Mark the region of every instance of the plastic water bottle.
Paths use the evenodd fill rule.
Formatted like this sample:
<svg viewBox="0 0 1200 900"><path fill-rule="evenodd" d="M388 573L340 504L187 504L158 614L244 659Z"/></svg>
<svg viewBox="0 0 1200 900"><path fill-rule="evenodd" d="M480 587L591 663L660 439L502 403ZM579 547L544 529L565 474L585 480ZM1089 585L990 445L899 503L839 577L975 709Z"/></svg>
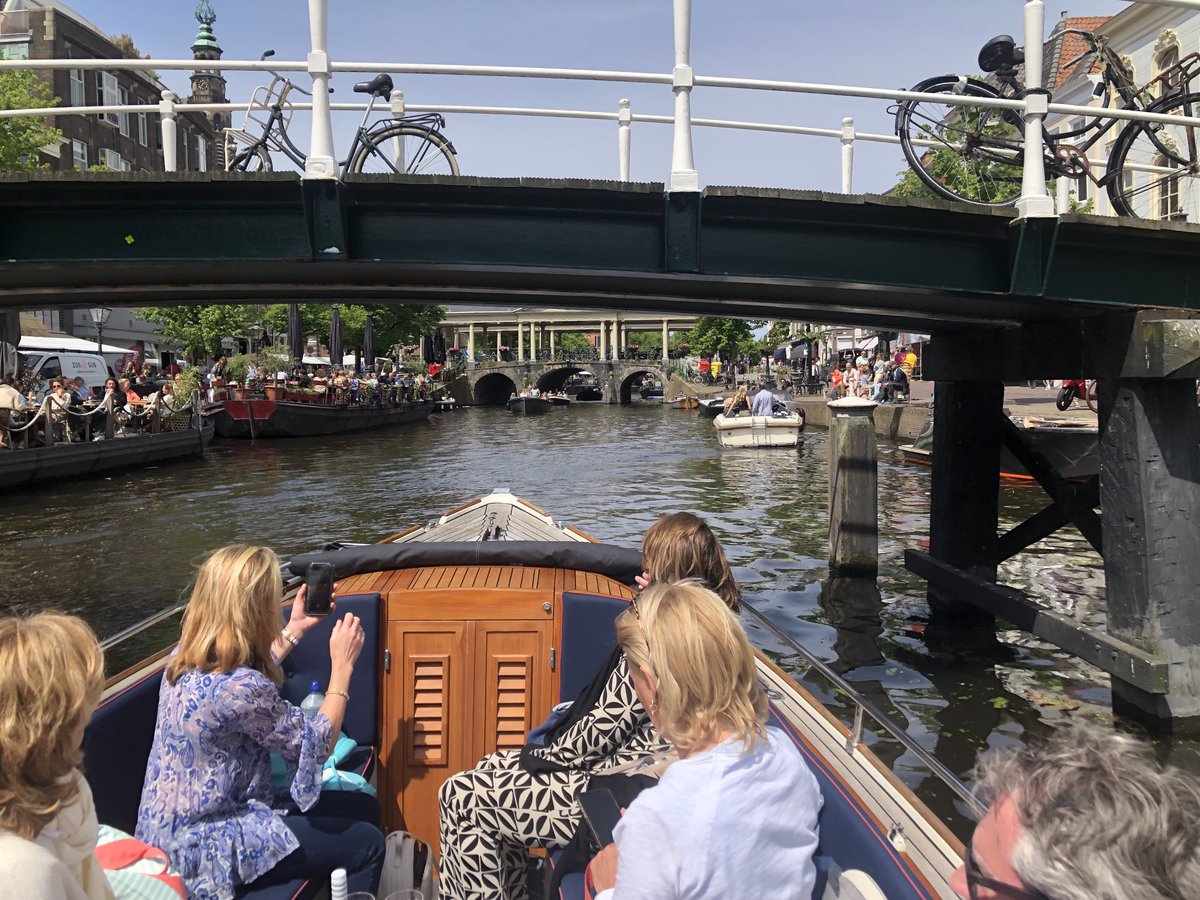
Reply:
<svg viewBox="0 0 1200 900"><path fill-rule="evenodd" d="M325 696L321 689L319 681L312 681L310 687L310 692L304 699L300 705L300 709L305 717L312 718L318 713L325 700Z"/></svg>
<svg viewBox="0 0 1200 900"><path fill-rule="evenodd" d="M339 868L332 871L330 879L330 894L331 900L347 900L348 894L347 873L344 868Z"/></svg>

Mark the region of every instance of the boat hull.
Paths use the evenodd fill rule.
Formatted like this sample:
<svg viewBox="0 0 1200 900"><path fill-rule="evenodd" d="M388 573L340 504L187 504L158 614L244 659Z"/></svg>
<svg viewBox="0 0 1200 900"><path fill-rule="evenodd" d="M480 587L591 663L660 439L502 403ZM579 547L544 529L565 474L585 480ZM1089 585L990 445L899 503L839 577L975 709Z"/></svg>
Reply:
<svg viewBox="0 0 1200 900"><path fill-rule="evenodd" d="M421 421L427 418L434 408L432 401L424 401L376 406L341 406L310 403L253 399L249 400L226 400L219 411L213 415L218 436L231 439L282 438L312 437Z"/></svg>
<svg viewBox="0 0 1200 900"><path fill-rule="evenodd" d="M579 389L574 398L576 402L601 402L603 399L603 391L599 388L586 386Z"/></svg>
<svg viewBox="0 0 1200 900"><path fill-rule="evenodd" d="M1024 440L1051 464L1059 475L1068 480L1083 481L1099 473L1099 428L1089 422L1076 422L1069 420L1049 420L1033 417L1013 417ZM906 461L926 465L932 465L932 434L923 434L911 445L902 445L900 449ZM1033 478L1026 468L1011 452L1006 445L1001 447L1000 474L1003 478L1027 480Z"/></svg>
<svg viewBox="0 0 1200 900"><path fill-rule="evenodd" d="M550 401L539 397L518 397L508 401L508 410L511 414L524 416L543 415L550 411L552 405Z"/></svg>
<svg viewBox="0 0 1200 900"><path fill-rule="evenodd" d="M671 408L678 409L689 410L698 408L699 402L697 398L693 397L682 396L676 398L671 401Z"/></svg>
<svg viewBox="0 0 1200 900"><path fill-rule="evenodd" d="M799 436L804 427L804 419L795 413L785 416L736 416L731 418L722 415L715 418L714 423L721 446L727 448L797 447Z"/></svg>
<svg viewBox="0 0 1200 900"><path fill-rule="evenodd" d="M212 422L204 422L201 428L130 436L85 443L61 444L50 447L0 451L0 489L35 485L40 483L72 481L82 477L108 474L117 471L200 457L215 433Z"/></svg>
<svg viewBox="0 0 1200 900"><path fill-rule="evenodd" d="M705 417L714 418L722 414L724 410L724 398L718 397L699 401L698 409L700 415Z"/></svg>

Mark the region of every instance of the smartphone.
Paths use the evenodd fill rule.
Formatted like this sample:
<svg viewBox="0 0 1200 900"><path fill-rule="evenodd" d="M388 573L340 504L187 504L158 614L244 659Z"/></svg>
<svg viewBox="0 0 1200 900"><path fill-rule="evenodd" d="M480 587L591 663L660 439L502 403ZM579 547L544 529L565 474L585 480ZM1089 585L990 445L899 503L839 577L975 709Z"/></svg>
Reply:
<svg viewBox="0 0 1200 900"><path fill-rule="evenodd" d="M306 577L307 590L304 605L304 612L311 616L326 616L331 612L334 577L334 566L329 563L314 562L309 564Z"/></svg>
<svg viewBox="0 0 1200 900"><path fill-rule="evenodd" d="M580 792L578 799L584 818L600 846L602 848L613 842L613 831L621 817L621 810L610 790L601 788Z"/></svg>

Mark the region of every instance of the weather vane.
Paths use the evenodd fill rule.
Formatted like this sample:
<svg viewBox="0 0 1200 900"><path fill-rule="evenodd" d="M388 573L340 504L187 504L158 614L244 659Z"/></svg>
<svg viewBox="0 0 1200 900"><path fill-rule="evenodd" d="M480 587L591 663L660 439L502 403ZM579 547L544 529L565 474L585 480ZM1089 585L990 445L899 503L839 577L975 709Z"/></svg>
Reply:
<svg viewBox="0 0 1200 900"><path fill-rule="evenodd" d="M216 19L216 15L208 0L200 0L195 11L195 17L197 21L205 25L212 26Z"/></svg>

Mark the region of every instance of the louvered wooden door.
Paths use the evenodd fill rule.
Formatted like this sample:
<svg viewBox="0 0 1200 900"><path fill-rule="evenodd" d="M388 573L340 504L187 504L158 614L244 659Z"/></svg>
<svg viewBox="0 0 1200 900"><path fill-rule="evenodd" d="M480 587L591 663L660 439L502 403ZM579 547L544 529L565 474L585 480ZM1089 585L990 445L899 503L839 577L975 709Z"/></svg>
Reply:
<svg viewBox="0 0 1200 900"><path fill-rule="evenodd" d="M475 744L480 756L495 751L521 748L530 729L543 720L551 705L549 654L550 650L550 622L483 621L476 623L476 661L483 668L482 677L477 676L475 705L478 724Z"/></svg>

